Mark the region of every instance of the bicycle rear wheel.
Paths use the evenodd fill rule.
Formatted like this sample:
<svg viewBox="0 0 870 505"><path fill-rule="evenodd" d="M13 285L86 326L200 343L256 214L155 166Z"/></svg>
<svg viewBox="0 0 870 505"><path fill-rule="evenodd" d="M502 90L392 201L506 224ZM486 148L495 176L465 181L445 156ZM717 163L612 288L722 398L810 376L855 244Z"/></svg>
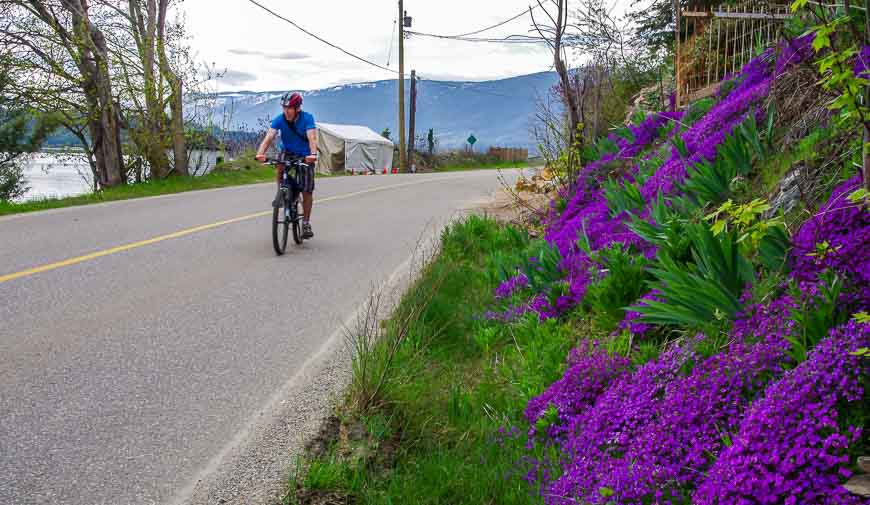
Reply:
<svg viewBox="0 0 870 505"><path fill-rule="evenodd" d="M289 224L289 220L286 216L283 208L273 208L273 223L272 227L273 245L275 251L278 256L285 254L288 238Z"/></svg>
<svg viewBox="0 0 870 505"><path fill-rule="evenodd" d="M293 240L297 245L301 245L303 241L300 224L299 209L298 199L294 201L294 211L292 214L293 219L292 220Z"/></svg>

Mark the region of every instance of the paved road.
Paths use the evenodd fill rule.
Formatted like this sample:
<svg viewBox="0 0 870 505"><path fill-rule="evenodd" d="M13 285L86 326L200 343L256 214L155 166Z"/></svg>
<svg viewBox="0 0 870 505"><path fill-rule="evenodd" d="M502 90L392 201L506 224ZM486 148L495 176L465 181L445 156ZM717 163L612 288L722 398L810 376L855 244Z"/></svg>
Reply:
<svg viewBox="0 0 870 505"><path fill-rule="evenodd" d="M329 337L366 297L373 284L384 280L408 258L425 227L440 227L471 201L483 199L499 187L494 171L442 175L357 177L319 180L314 240L280 258L271 251L270 216L262 215L273 195L272 185L256 185L0 218L0 504L129 504L182 502L189 498L195 483L219 467L267 408L278 403L295 403L299 410L323 398L313 378L299 372Z"/></svg>

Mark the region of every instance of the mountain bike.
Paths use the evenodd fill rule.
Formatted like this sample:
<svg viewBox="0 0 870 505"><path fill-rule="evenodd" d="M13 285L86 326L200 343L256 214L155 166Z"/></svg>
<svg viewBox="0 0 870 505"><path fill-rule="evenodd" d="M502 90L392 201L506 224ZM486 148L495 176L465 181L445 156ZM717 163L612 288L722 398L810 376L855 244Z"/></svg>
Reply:
<svg viewBox="0 0 870 505"><path fill-rule="evenodd" d="M300 176L300 171L307 167L303 157L283 159L266 158L266 164L283 167L282 176L282 181L279 188L281 207L273 207L272 234L274 250L278 256L285 254L290 228L292 227L293 242L300 246L304 241L301 231L301 215L299 209L301 191Z"/></svg>

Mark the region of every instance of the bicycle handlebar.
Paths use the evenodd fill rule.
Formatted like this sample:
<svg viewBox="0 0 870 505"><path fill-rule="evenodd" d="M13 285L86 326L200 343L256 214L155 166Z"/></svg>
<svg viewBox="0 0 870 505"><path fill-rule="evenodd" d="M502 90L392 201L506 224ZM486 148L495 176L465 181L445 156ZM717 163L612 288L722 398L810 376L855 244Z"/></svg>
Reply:
<svg viewBox="0 0 870 505"><path fill-rule="evenodd" d="M296 157L289 159L285 159L269 158L267 157L263 163L273 165L298 165L305 164L305 157Z"/></svg>

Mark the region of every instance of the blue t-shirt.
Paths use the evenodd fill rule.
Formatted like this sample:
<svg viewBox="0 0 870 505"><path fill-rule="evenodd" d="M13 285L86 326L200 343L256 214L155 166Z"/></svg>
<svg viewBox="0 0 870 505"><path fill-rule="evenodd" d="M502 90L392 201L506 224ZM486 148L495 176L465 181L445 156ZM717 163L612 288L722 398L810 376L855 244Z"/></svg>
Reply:
<svg viewBox="0 0 870 505"><path fill-rule="evenodd" d="M271 128L278 130L281 134L281 138L284 150L298 156L307 156L311 155L309 142L307 138L307 132L312 129L316 129L314 117L310 114L301 110L295 121L288 123L283 113L277 116L271 123Z"/></svg>

